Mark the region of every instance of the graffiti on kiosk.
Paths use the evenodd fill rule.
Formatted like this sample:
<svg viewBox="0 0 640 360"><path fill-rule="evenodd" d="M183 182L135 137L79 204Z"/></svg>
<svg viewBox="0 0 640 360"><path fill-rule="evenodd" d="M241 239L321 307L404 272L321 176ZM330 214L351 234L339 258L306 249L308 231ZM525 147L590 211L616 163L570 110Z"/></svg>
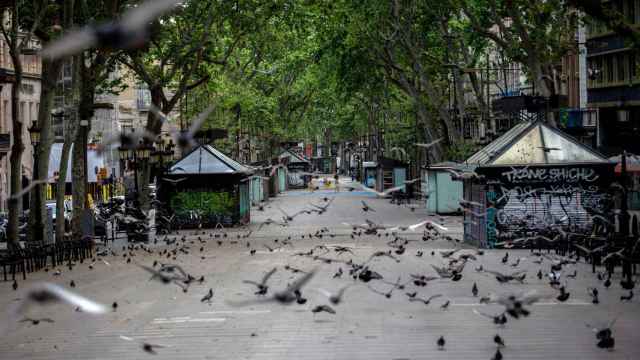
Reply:
<svg viewBox="0 0 640 360"><path fill-rule="evenodd" d="M497 235L496 214L497 212L495 208L492 207L487 209L487 218L486 222L487 232L487 247L492 249L497 241Z"/></svg>
<svg viewBox="0 0 640 360"><path fill-rule="evenodd" d="M591 211L603 212L607 207L610 201L610 195L600 193L597 186L586 184L566 183L562 184L551 184L546 187L534 186L499 186L487 192L487 200L496 207L487 209L487 241L489 246L495 240L522 230L531 231L540 231L555 225L568 226L574 231L590 231L593 224L590 213Z"/></svg>
<svg viewBox="0 0 640 360"><path fill-rule="evenodd" d="M532 169L527 166L518 168L514 167L509 171L504 172L500 175L511 183L528 182L526 183L540 181L538 182L555 183L568 183L593 182L599 179L599 175L597 174L595 169L591 168L575 167L577 168L538 168Z"/></svg>

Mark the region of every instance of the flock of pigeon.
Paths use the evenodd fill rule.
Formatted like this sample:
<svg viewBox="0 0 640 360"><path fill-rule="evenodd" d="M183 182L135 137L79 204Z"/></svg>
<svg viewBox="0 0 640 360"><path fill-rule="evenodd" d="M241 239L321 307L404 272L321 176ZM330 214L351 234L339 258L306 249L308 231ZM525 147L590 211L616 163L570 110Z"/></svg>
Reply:
<svg viewBox="0 0 640 360"><path fill-rule="evenodd" d="M464 278L468 263L477 261L485 255L484 250L466 249L459 245L460 240L448 235L448 228L435 221L427 220L408 226L387 226L368 220L363 224L342 223L351 229L348 234L337 234L324 227L314 232L273 240L273 245L261 244L270 253L296 247L298 238L319 242L339 236L347 236L355 240L365 236L385 242L387 249L375 251L363 257L360 249L345 245L319 244L305 250L299 250L292 255L312 264L306 270L287 265L270 269L259 279L247 279L242 282L255 288L254 296L247 299L226 299L226 304L233 307L270 303L286 305L307 303L306 288L322 266L339 265L331 277L342 284L335 292L316 289L326 296L326 302L320 302L310 307L313 313L336 314L349 289L355 286L365 286L373 293L390 299L396 291L404 294L408 302L423 303L426 307L438 300L440 309L446 311L451 303L445 294L422 295L420 290L432 282L460 282ZM246 246L249 255L254 256L257 250L252 244L254 231L228 233L225 229L209 230L199 229L190 234L177 232L158 236L148 245L140 244L123 247L121 256L112 248L99 249L88 266L91 270L99 261L107 265L119 258L149 274L149 281L156 281L161 284L178 286L184 293L188 292L191 284L206 284L205 276L194 276L184 269L189 263L178 264L181 256L196 253L198 246L201 259L205 259L205 247L229 245ZM474 298L479 297L479 304L491 304L503 306L502 312L491 314L474 307L473 313L486 318L499 327L504 327L508 322L527 318L532 312L531 305L542 300L567 301L572 294L567 290L569 281L577 276L577 270L567 274L566 268L576 264L590 250L579 245L574 255L566 256L533 250L530 257L513 259L508 252L501 258L500 271L481 265L475 266L474 271L494 278L499 283L526 284L528 272L518 269L524 259L540 266L536 276L539 281L548 281L552 292L545 294L527 291L481 296L477 283L470 284L469 290ZM31 307L57 302L67 303L79 311L91 314L100 314L110 311L108 307L52 283L41 283L24 290L23 296L9 309L7 326L0 328L0 334L20 322L29 322L35 325L41 322L54 322L51 318L30 318L27 311ZM403 257L410 256L408 246L412 242L427 242L436 240L444 240L452 243L452 250L430 250L430 255L442 261L442 266L431 265L433 273L410 273L406 278L388 279L377 267L382 261L401 262ZM271 225L288 226L301 214L323 214L330 211L334 198L323 197L321 204L310 203L310 208L291 214L278 207L283 216L280 222L268 219L260 224L256 231ZM615 344L613 329L617 316L607 324L593 327L597 347L613 350ZM298 277L288 284L277 286L269 282L277 271L287 271ZM505 340L497 333L493 339L496 349L491 359L502 359ZM625 302L633 300L634 281L621 280L620 286L630 292L619 299ZM605 290L613 285L609 273L596 273ZM138 263L135 259L137 251L156 258L151 264ZM149 353L154 353L165 345L142 342L140 348ZM599 303L599 290L594 287L585 289L595 305ZM216 293L211 287L201 298L201 302L210 304ZM435 345L440 349L446 349L445 335L439 337ZM363 215L375 209L363 201ZM426 257L425 250L416 250L415 258ZM61 276L61 270L56 268L52 275ZM68 263L69 271L80 264ZM111 311L116 311L118 303L114 300ZM14 280L13 289L18 290L19 284ZM73 288L77 285L71 279L69 287ZM135 341L123 335L122 340ZM512 268L510 272L501 269L505 267ZM545 264L549 270L542 271Z"/></svg>

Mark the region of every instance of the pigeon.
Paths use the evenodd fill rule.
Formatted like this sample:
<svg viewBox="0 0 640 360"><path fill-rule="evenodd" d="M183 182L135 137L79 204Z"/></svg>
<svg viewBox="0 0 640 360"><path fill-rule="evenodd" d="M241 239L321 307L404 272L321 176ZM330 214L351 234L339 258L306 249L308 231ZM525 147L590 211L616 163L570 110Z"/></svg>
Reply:
<svg viewBox="0 0 640 360"><path fill-rule="evenodd" d="M213 291L210 287L210 289L206 295L201 299L201 302L206 302L211 303L211 300L213 296Z"/></svg>
<svg viewBox="0 0 640 360"><path fill-rule="evenodd" d="M626 302L627 302L631 301L634 295L632 290L630 290L628 295L624 296L624 295L620 297L620 300Z"/></svg>
<svg viewBox="0 0 640 360"><path fill-rule="evenodd" d="M411 302L419 301L422 302L426 305L429 305L431 301L432 300L436 298L444 296L441 294L435 294L437 295L433 295L426 299L415 297L409 299L410 303Z"/></svg>
<svg viewBox="0 0 640 360"><path fill-rule="evenodd" d="M610 276L605 280L604 284L603 282L604 287L608 289L611 285L611 283Z"/></svg>
<svg viewBox="0 0 640 360"><path fill-rule="evenodd" d="M505 344L502 338L497 334L494 337L494 342L500 347L505 347Z"/></svg>
<svg viewBox="0 0 640 360"><path fill-rule="evenodd" d="M262 277L260 284L253 281L248 280L244 280L243 283L246 283L255 285L258 289L256 293L254 294L259 295L264 295L266 294L268 290L268 286L266 284L270 277L276 272L277 268L275 267Z"/></svg>
<svg viewBox="0 0 640 360"><path fill-rule="evenodd" d="M115 312L118 307L118 303L117 302L113 302L112 305L113 312L114 310Z"/></svg>
<svg viewBox="0 0 640 360"><path fill-rule="evenodd" d="M560 290L560 294L556 297L557 300L561 302L564 302L569 298L570 294L571 293L566 292L565 287L563 286L558 290Z"/></svg>
<svg viewBox="0 0 640 360"><path fill-rule="evenodd" d="M503 358L503 356L499 348L497 350L496 348L496 353L494 355L491 359L492 360L502 360Z"/></svg>
<svg viewBox="0 0 640 360"><path fill-rule="evenodd" d="M105 306L94 301L67 290L55 284L49 283L40 283L32 286L27 289L21 301L17 304L14 310L16 314L22 313L33 305L45 305L62 302L74 306L79 307L85 312L93 314L102 314L106 312Z"/></svg>
<svg viewBox="0 0 640 360"><path fill-rule="evenodd" d="M542 296L537 295L536 291L529 291L529 292L517 294L507 294L496 297L494 296L490 297L489 303L497 303L503 305L507 314L517 319L522 316L526 317L530 315L530 311L523 306L530 305L542 299Z"/></svg>
<svg viewBox="0 0 640 360"><path fill-rule="evenodd" d="M30 322L34 325L38 325L41 322L53 323L55 322L53 319L49 318L41 318L37 319L26 317L19 322Z"/></svg>
<svg viewBox="0 0 640 360"><path fill-rule="evenodd" d="M417 292L409 293L407 291L406 295L410 298L415 298L417 294Z"/></svg>
<svg viewBox="0 0 640 360"><path fill-rule="evenodd" d="M631 290L634 288L635 284L635 282L631 280L621 280L620 283L621 287L626 290Z"/></svg>
<svg viewBox="0 0 640 360"><path fill-rule="evenodd" d="M322 312L326 312L332 314L336 314L336 312L334 309L327 305L318 305L311 310L314 314L317 313Z"/></svg>
<svg viewBox="0 0 640 360"><path fill-rule="evenodd" d="M342 301L342 297L346 289L350 287L350 285L349 285L342 287L337 293L333 294L327 291L322 289L318 289L319 292L328 297L329 301L334 305L338 305Z"/></svg>
<svg viewBox="0 0 640 360"><path fill-rule="evenodd" d="M476 285L475 281L472 288L472 293L474 297L477 297L478 293L477 283Z"/></svg>
<svg viewBox="0 0 640 360"><path fill-rule="evenodd" d="M440 308L443 310L447 310L449 305L450 305L450 300L447 300L446 302L442 304Z"/></svg>
<svg viewBox="0 0 640 360"><path fill-rule="evenodd" d="M71 280L70 285L71 288L75 288L76 286L75 282L73 281L75 280Z"/></svg>
<svg viewBox="0 0 640 360"><path fill-rule="evenodd" d="M144 343L142 345L143 350L148 353L156 355L157 353L155 350L155 348L163 348L166 346L156 344Z"/></svg>
<svg viewBox="0 0 640 360"><path fill-rule="evenodd" d="M504 312L496 315L492 315L481 312L473 308L473 312L481 316L486 317L490 319L492 319L493 323L497 325L504 325L507 321L507 317L506 317Z"/></svg>
<svg viewBox="0 0 640 360"><path fill-rule="evenodd" d="M446 342L443 336L439 336L441 337L437 340L437 345L439 349L440 350L444 350L444 345L445 347Z"/></svg>
<svg viewBox="0 0 640 360"><path fill-rule="evenodd" d="M5 334L11 326L11 324L16 322L29 311L30 308L37 306L44 306L59 303L64 303L74 307L76 311L80 311L95 315L103 314L108 310L105 306L92 300L65 289L58 285L45 282L41 282L30 286L22 292L19 299L7 306L8 319L0 322L0 334Z"/></svg>
<svg viewBox="0 0 640 360"><path fill-rule="evenodd" d="M591 325L587 324L586 326L590 328L594 331L597 340L598 340L597 344L598 348L611 349L615 346L615 341L612 335L613 334L611 329L617 320L617 316L614 318L605 325L599 327L595 327Z"/></svg>
<svg viewBox="0 0 640 360"><path fill-rule="evenodd" d="M501 260L502 263L505 264L508 262L509 256L508 251Z"/></svg>
<svg viewBox="0 0 640 360"><path fill-rule="evenodd" d="M364 212L368 212L370 211L375 212L375 210L368 205L365 201L361 201L362 205L362 209Z"/></svg>
<svg viewBox="0 0 640 360"><path fill-rule="evenodd" d="M18 288L18 284L16 280L14 279L12 286L12 287L15 292Z"/></svg>
<svg viewBox="0 0 640 360"><path fill-rule="evenodd" d="M589 294L592 298L592 303L595 304L599 304L598 292L597 288L588 288L588 292Z"/></svg>
<svg viewBox="0 0 640 360"><path fill-rule="evenodd" d="M303 297L302 296L301 291L298 289L297 288L294 292L295 300L297 304L302 305L306 303L307 301L307 299Z"/></svg>
<svg viewBox="0 0 640 360"><path fill-rule="evenodd" d="M317 269L308 272L295 281L295 282L288 286L283 290L276 292L271 296L266 298L254 299L237 302L229 302L230 305L235 306L244 306L258 303L274 301L285 305L290 304L295 301L304 303L307 300L300 296L300 289L310 281L316 273Z"/></svg>
<svg viewBox="0 0 640 360"><path fill-rule="evenodd" d="M149 29L148 24L154 19L170 10L181 1L175 0L156 0L145 2L124 13L119 21L109 22L94 26L90 26L70 32L56 41L52 42L42 50L42 58L57 59L73 55L89 48L124 49L133 49L142 47L149 37Z"/></svg>

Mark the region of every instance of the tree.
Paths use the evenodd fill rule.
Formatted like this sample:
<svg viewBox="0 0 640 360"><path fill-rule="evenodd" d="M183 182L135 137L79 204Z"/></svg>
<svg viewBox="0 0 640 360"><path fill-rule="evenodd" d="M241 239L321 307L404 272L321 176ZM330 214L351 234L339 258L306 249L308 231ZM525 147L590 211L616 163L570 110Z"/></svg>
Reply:
<svg viewBox="0 0 640 360"><path fill-rule="evenodd" d="M537 1L515 0L464 0L457 3L460 9L465 14L466 18L477 32L493 42L503 51L508 58L523 65L528 73L536 92L542 96L548 97L559 93L559 74L556 70L561 58L571 49L575 46L575 32L579 18L577 13L567 8L562 0Z"/></svg>
<svg viewBox="0 0 640 360"><path fill-rule="evenodd" d="M22 155L25 148L22 136L24 127L20 110L20 90L23 78L22 58L24 49L28 48L32 43L34 32L40 25L48 9L46 0L36 1L38 11L32 13L31 27L24 31L20 26L23 10L32 2L24 1L14 1L8 11L9 16L4 17L0 28L5 41L8 45L9 55L13 66L14 78L11 88L12 130L12 143L10 159L11 174L10 179L10 192L11 196L8 207L9 211L7 233L9 247L18 247L18 227L20 213L22 209L21 198L14 196L21 191L22 185L21 181L22 171Z"/></svg>
<svg viewBox="0 0 640 360"><path fill-rule="evenodd" d="M132 51L119 57L120 62L129 68L148 87L151 94L151 103L164 114L169 114L186 94L204 84L211 78L211 66L220 69L226 66L232 53L238 48L247 33L259 31L262 26L280 6L279 2L245 0L233 2L201 1L187 2L179 12L164 20L156 23L154 35L147 48L142 51ZM150 206L149 199L150 163L141 160L136 192L137 200L143 210L148 210ZM159 134L162 127L162 122L155 112L149 112L145 129L152 133Z"/></svg>
<svg viewBox="0 0 640 360"><path fill-rule="evenodd" d="M357 63L359 67L349 66L343 74L349 71L362 72L361 79L370 74L376 75L373 79L379 79L381 70L384 79L403 92L412 103L420 124L424 124L424 139L429 142L443 136L446 140L432 149L434 159L443 159L445 145L461 141L460 132L446 105L447 73L445 67L446 43L442 35L442 21L450 17L450 7L446 4L415 1L380 1L360 3L339 2L340 12L334 28L328 30L334 33L332 40L339 49L339 56L344 58L343 63L350 64ZM375 89L375 85L368 85L364 88ZM353 79L353 75L348 75L345 80ZM380 99L380 94L373 96ZM366 81L359 82L365 86Z"/></svg>
<svg viewBox="0 0 640 360"><path fill-rule="evenodd" d="M53 140L53 135L51 129L51 108L59 74L63 63L62 59L42 59L41 84L41 89L38 113L37 124L41 132L39 145L34 150L34 169L32 181L43 181L48 177L49 157ZM38 27L34 29L34 34L39 38L41 47L46 46L53 37L60 33L63 18L68 17L68 11L71 1L67 0L61 6L44 3L47 8L43 20ZM30 208L33 214L29 218L30 238L45 239L44 226L46 212L45 195L45 190L43 186L35 186L31 193L30 200ZM23 27L33 26L32 18L23 19ZM36 2L31 10L36 13L40 11Z"/></svg>
<svg viewBox="0 0 640 360"><path fill-rule="evenodd" d="M82 236L82 220L84 212L87 207L87 180L88 176L86 167L87 155L88 136L94 111L94 101L96 88L108 78L109 72L113 69L114 59L109 49L90 49L79 53L71 58L73 70L74 84L72 92L72 104L77 107L77 127L73 133L73 146L71 150L72 166L72 202L73 206L71 226L74 240L80 240ZM98 2L90 0L77 0L71 10L73 15L72 26L83 26L114 18L119 12L118 1ZM64 186L61 186L58 191L64 191ZM68 165L65 163L61 163L61 167Z"/></svg>
<svg viewBox="0 0 640 360"><path fill-rule="evenodd" d="M565 3L570 7L578 9L587 14L592 20L604 23L609 28L621 35L631 42L633 46L636 50L640 50L640 29L632 23L628 21L622 13L617 9L615 9L613 1L589 0L569 0Z"/></svg>

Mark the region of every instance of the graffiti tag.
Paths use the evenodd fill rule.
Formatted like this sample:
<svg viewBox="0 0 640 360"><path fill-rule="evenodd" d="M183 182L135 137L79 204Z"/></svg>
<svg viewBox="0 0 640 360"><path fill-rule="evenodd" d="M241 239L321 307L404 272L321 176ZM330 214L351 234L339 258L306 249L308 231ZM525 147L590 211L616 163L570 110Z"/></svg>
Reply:
<svg viewBox="0 0 640 360"><path fill-rule="evenodd" d="M512 170L504 172L501 175L507 179L511 183L540 181L547 182L562 182L567 183L590 182L595 182L599 177L594 168L583 168L579 167L573 168L543 168L531 169L528 167L523 167L521 168L512 168Z"/></svg>

